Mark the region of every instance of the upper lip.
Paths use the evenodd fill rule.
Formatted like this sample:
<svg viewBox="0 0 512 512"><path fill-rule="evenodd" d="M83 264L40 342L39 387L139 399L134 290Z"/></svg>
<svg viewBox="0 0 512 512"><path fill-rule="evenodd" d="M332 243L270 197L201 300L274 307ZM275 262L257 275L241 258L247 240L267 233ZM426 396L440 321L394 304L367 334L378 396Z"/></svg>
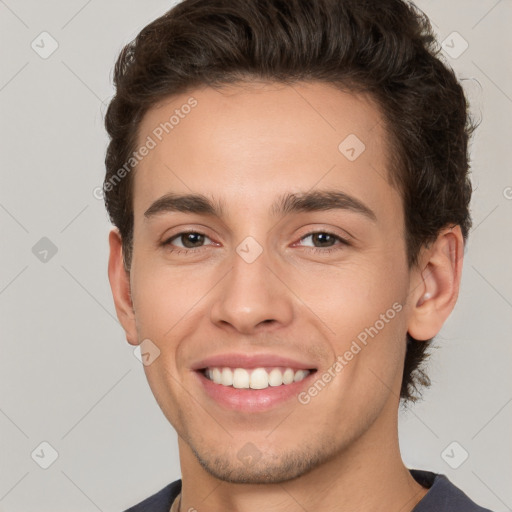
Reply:
<svg viewBox="0 0 512 512"><path fill-rule="evenodd" d="M288 367L296 370L301 369L307 370L316 369L315 365L300 360L273 354L255 354L251 355L246 353L231 353L227 354L219 354L205 358L192 365L192 370L202 370L206 368L218 367L243 368L252 369L262 367Z"/></svg>

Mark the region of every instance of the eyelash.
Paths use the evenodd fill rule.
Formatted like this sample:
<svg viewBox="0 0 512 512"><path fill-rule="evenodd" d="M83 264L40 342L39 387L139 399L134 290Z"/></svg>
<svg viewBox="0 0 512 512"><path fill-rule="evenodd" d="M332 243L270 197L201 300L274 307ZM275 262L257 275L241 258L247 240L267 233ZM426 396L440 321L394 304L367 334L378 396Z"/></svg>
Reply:
<svg viewBox="0 0 512 512"><path fill-rule="evenodd" d="M329 231L320 230L307 233L307 234L300 238L299 242L316 234L324 234L332 237L338 240L340 243L331 247L327 247L323 248L319 247L307 247L308 250L316 254L320 253L325 255L337 251L341 250L346 246L350 246L349 242L343 238ZM193 234L201 235L207 238L209 238L206 234L199 231L185 231L174 235L162 243L161 245L169 250L169 252L177 254L184 254L197 253L207 248L207 246L204 246L196 248L173 248L171 244L173 240L177 239L184 235Z"/></svg>

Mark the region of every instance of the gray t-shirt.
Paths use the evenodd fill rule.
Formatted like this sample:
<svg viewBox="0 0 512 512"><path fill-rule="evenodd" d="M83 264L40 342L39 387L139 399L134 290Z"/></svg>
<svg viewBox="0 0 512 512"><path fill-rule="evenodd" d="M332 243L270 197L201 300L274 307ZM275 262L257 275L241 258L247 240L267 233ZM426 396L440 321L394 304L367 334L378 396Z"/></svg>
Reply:
<svg viewBox="0 0 512 512"><path fill-rule="evenodd" d="M411 512L492 512L488 509L485 509L477 505L465 494L450 482L446 476L425 471L415 470L410 470L412 475L418 483L429 490L423 498ZM181 479L170 484L155 494L136 505L126 510L125 512L169 512L172 503L181 491Z"/></svg>

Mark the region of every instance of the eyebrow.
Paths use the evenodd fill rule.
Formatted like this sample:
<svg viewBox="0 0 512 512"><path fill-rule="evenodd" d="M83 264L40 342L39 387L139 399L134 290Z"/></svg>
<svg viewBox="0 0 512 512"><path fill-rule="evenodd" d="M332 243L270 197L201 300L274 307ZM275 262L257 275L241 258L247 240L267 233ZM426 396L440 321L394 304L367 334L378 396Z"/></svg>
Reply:
<svg viewBox="0 0 512 512"><path fill-rule="evenodd" d="M278 198L271 208L271 214L275 216L282 216L292 213L334 210L345 210L360 214L375 222L377 218L373 210L358 199L344 192L337 190L318 190L304 193L288 193ZM149 208L145 211L144 216L148 219L160 214L172 212L179 212L214 216L220 218L224 217L224 210L222 202L213 200L202 194L188 194L184 195L169 193L154 201Z"/></svg>

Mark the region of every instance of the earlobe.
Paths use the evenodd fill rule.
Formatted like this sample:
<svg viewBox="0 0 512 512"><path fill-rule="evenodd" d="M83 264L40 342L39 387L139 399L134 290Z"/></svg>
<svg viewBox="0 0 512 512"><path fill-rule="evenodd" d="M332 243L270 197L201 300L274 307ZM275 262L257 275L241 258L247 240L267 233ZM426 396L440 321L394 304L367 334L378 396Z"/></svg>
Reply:
<svg viewBox="0 0 512 512"><path fill-rule="evenodd" d="M424 251L420 268L422 269L417 278L411 280L412 286L410 293L412 308L409 320L408 331L411 336L418 340L427 340L432 338L437 334L455 306L458 295L462 270L464 243L460 226L443 229L433 244Z"/></svg>
<svg viewBox="0 0 512 512"><path fill-rule="evenodd" d="M109 241L110 251L108 267L108 274L117 316L125 332L127 341L133 345L138 345L138 338L136 332L135 318L130 289L130 277L124 266L121 234L116 227L109 232Z"/></svg>

